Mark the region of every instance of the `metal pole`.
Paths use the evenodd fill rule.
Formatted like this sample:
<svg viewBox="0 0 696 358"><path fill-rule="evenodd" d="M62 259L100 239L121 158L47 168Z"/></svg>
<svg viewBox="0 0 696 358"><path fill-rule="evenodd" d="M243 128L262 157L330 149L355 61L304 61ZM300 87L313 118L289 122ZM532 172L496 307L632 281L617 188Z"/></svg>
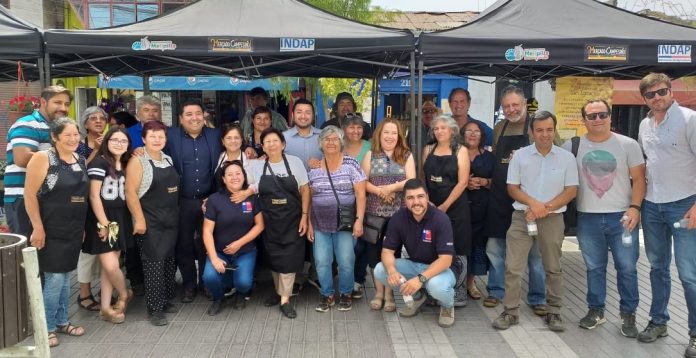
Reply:
<svg viewBox="0 0 696 358"><path fill-rule="evenodd" d="M423 75L424 65L423 60L419 60L418 63L418 109L422 108L423 100ZM421 134L422 130L422 125L419 123L417 126L417 132L416 136L417 144L417 154L416 158L418 159L417 166L418 171L422 169L422 162L421 157L423 145L422 140Z"/></svg>
<svg viewBox="0 0 696 358"><path fill-rule="evenodd" d="M417 120L415 102L416 102L415 93L415 69L416 65L415 60L415 53L413 50L410 55L410 62L409 66L410 70L410 110L411 114L409 132L410 142L409 144L411 149L417 149L412 151L416 160L416 164L418 169L418 156L416 136L416 124Z"/></svg>
<svg viewBox="0 0 696 358"><path fill-rule="evenodd" d="M37 254L37 249L33 247L22 248L23 261L23 266L25 271L30 310L32 319L33 331L36 353L36 357L50 357L50 351L48 339L48 333L44 305L43 296L39 274L39 266Z"/></svg>
<svg viewBox="0 0 696 358"><path fill-rule="evenodd" d="M38 58L38 65L39 77L39 81L43 89L44 88L46 87L46 75L46 68L44 64L44 59L42 58Z"/></svg>
<svg viewBox="0 0 696 358"><path fill-rule="evenodd" d="M379 76L375 76L372 80L372 84L371 88L372 94L372 106L371 110L372 126L373 134L374 136L374 131L376 127L377 119L377 109L379 97L377 90L378 88L377 84L379 79Z"/></svg>
<svg viewBox="0 0 696 358"><path fill-rule="evenodd" d="M144 75L143 77L142 75L143 87L143 91L144 95L149 95L150 93L149 80L150 76L146 75Z"/></svg>
<svg viewBox="0 0 696 358"><path fill-rule="evenodd" d="M50 56L47 52L44 55L44 61L43 65L44 73L44 83L41 84L45 87L47 87L51 85L51 67Z"/></svg>

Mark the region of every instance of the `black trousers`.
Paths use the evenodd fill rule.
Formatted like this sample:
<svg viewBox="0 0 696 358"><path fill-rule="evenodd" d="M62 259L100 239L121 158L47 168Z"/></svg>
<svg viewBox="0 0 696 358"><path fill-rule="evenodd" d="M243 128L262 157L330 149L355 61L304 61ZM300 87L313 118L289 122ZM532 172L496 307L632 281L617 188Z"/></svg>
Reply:
<svg viewBox="0 0 696 358"><path fill-rule="evenodd" d="M182 275L183 285L183 289L196 289L197 285L203 287L203 282L202 278L206 259L206 254L202 239L202 231L203 215L201 207L202 203L202 199L192 199L180 198L179 209L179 227L176 248L176 265ZM198 260L198 272L196 268L196 260Z"/></svg>
<svg viewBox="0 0 696 358"><path fill-rule="evenodd" d="M125 256L126 277L130 282L131 286L144 284L143 267L139 246L134 244L126 249Z"/></svg>

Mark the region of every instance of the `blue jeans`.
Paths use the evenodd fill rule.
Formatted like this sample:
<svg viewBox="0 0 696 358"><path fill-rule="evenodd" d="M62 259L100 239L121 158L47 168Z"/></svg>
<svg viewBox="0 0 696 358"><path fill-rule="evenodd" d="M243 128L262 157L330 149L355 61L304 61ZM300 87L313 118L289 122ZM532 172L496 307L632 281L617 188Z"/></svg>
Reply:
<svg viewBox="0 0 696 358"><path fill-rule="evenodd" d="M217 252L217 256L227 264L227 267L237 266L237 269L232 271L226 270L224 274L218 273L213 266L209 257L207 257L203 276L203 281L206 287L215 301L221 301L224 297L224 289L234 287L239 294L248 294L252 288L253 282L253 276L257 253L256 249L253 250L239 255L228 255L221 252Z"/></svg>
<svg viewBox="0 0 696 358"><path fill-rule="evenodd" d="M620 221L624 213L620 212L610 213L586 213L578 212L577 237L587 271L587 293L586 298L589 309L595 309L604 310L606 294L606 270L608 262L608 252L611 251L614 261L614 265L617 272L617 286L620 297L620 311L626 313L634 313L639 303L638 281L636 264L639 256L638 226L632 231L633 243L629 248L622 245L622 239L623 225Z"/></svg>
<svg viewBox="0 0 696 358"><path fill-rule="evenodd" d="M343 231L329 233L316 230L314 232L315 237L313 249L315 264L320 286L320 294L323 296L332 296L335 292L333 282L333 273L332 266L335 255L338 266L339 286L339 293L343 295L351 295L354 281L354 269L355 259L354 246L356 242L351 233Z"/></svg>
<svg viewBox="0 0 696 358"><path fill-rule="evenodd" d="M650 310L650 314L652 321L658 324L665 324L669 319L668 306L671 288L670 267L673 244L676 267L683 287L688 311L688 326L692 333L696 331L696 230L674 229L673 223L679 221L688 210L696 201L696 194L687 198L673 202L658 204L645 200L643 204L642 219L646 254L651 265L650 278L652 294L652 302Z"/></svg>
<svg viewBox="0 0 696 358"><path fill-rule="evenodd" d="M443 308L452 308L454 303L454 286L456 281L454 274L449 268L429 279L425 284L425 288L429 295L438 301ZM430 265L415 262L408 259L397 258L395 262L396 270L407 280L412 278L425 271ZM374 273L374 277L386 286L389 286L388 279L388 274L382 262L376 266Z"/></svg>
<svg viewBox="0 0 696 358"><path fill-rule="evenodd" d="M57 326L64 326L69 323L68 314L70 287L70 272L60 273L44 272L43 296L48 332L54 332Z"/></svg>
<svg viewBox="0 0 696 358"><path fill-rule="evenodd" d="M486 249L486 254L490 262L488 276L487 290L489 295L502 300L505 293L505 269L506 247L506 240L498 238L488 238ZM546 304L545 287L545 272L542 263L540 253L536 239L532 245L528 258L529 286L527 298L527 303L530 305Z"/></svg>

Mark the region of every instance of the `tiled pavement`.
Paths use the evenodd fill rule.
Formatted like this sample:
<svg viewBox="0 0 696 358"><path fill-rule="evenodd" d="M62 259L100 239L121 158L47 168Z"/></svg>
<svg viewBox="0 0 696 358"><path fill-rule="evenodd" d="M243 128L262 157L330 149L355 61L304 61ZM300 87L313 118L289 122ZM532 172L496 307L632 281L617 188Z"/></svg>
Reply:
<svg viewBox="0 0 696 358"><path fill-rule="evenodd" d="M415 318L399 318L396 314L370 311L366 298L354 301L353 311L321 313L313 311L319 294L312 286L307 287L296 301L298 318L294 320L283 318L277 307L267 308L261 303L270 292L270 281L259 283L246 310L236 311L227 306L219 316L210 317L205 313L210 301L199 295L193 304L177 304L178 313L169 315L170 325L156 328L148 323L142 298L138 297L130 304L125 324L115 325L100 321L96 314L79 309L75 303L77 287L74 278L70 312L71 320L84 326L88 334L77 338L60 335L61 345L51 350L53 357L339 357L614 357L682 357L688 338L686 310L683 291L674 266L672 272L673 281L670 311L669 336L651 344L645 344L621 336L619 332L618 299L614 269L610 267L608 278L607 323L591 331L580 329L576 324L586 312L585 296L585 269L575 238L567 238L564 245L563 262L565 285L565 306L562 312L567 331L559 334L548 331L541 320L528 309L521 309L520 324L502 332L491 328L491 321L503 310L484 308L481 301L469 301L469 306L456 310L456 326L445 330L436 325L438 308L427 308ZM650 299L649 266L641 249L639 272L641 302L636 316L640 330L647 324ZM485 277L477 282L481 288L485 287ZM366 297L370 297L374 289L368 288ZM31 337L23 343L31 344Z"/></svg>

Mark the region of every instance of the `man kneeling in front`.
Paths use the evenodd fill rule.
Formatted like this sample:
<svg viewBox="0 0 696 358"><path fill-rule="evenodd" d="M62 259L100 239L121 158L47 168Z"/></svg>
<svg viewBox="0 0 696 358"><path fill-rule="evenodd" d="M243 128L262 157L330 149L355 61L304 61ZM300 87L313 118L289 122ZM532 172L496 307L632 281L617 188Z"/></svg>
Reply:
<svg viewBox="0 0 696 358"><path fill-rule="evenodd" d="M380 263L375 268L374 277L384 284L393 287L399 287L407 306L399 310L399 315L403 317L411 317L416 315L426 299L428 294L438 301L441 307L438 323L441 327L451 327L454 323L454 292L455 276L450 269L454 253L452 228L448 216L437 208L429 204L429 199L423 183L417 179L409 179L404 186L405 208L399 209L390 219L384 240ZM407 250L408 258L395 259L395 251L403 246Z"/></svg>

